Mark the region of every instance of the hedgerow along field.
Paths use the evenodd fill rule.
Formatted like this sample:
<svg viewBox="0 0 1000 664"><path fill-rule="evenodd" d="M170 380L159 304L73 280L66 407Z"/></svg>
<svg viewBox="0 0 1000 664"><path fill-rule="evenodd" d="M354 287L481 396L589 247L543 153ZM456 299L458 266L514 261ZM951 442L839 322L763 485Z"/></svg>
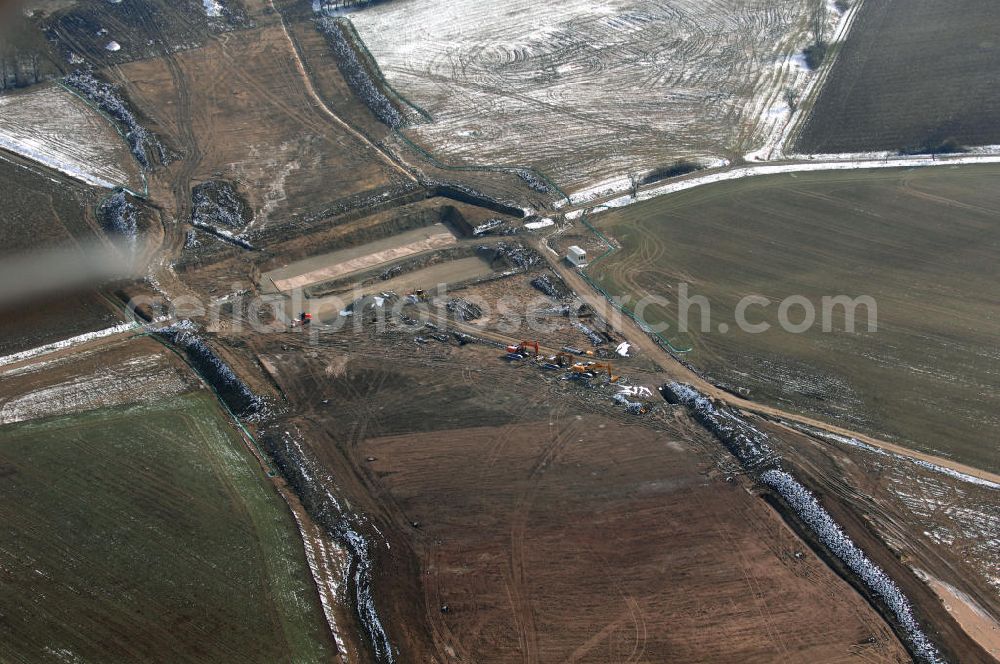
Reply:
<svg viewBox="0 0 1000 664"><path fill-rule="evenodd" d="M796 152L807 153L862 152L867 151L950 151L956 147L1000 144L1000 88L995 84L1000 74L1000 5L992 0L866 0L797 141Z"/></svg>
<svg viewBox="0 0 1000 664"><path fill-rule="evenodd" d="M731 387L749 389L752 399L776 404L994 471L1000 468L997 439L1000 392L996 388L1000 362L997 339L1000 232L1000 166L982 166L776 175L707 186L592 217L598 228L619 240L622 249L589 267L589 274L611 294L660 295L670 299L668 307L649 306L643 314L650 323L668 322L672 328L664 333L679 347L693 347L687 358L711 377ZM855 334L845 334L844 308L835 308L829 319L835 332L822 332L822 296L871 296L877 301L877 333L868 333L866 309L859 309ZM786 333L778 327L778 302L794 294L807 297L816 309L817 323L803 334ZM689 283L689 294L705 296L711 303L711 332L699 333L701 309L690 307L691 334L678 334L678 283ZM773 329L758 335L737 330L734 307L745 295L763 295L775 302L768 307L749 307L746 317L750 323L769 322ZM803 309L794 306L788 316L794 324L803 321ZM721 322L730 326L728 333L719 332Z"/></svg>
<svg viewBox="0 0 1000 664"><path fill-rule="evenodd" d="M158 405L99 410L77 415L0 427L0 576L5 590L0 596L0 642L5 644L4 662L42 662L61 655L67 661L330 662L332 650L293 519L277 494L267 484L262 471L228 425L208 391L173 398Z"/></svg>

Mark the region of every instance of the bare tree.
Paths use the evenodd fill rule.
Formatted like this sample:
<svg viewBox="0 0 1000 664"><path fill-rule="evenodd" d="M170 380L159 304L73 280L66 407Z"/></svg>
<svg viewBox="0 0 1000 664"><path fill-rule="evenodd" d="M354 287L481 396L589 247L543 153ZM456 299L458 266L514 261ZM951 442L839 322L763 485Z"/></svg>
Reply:
<svg viewBox="0 0 1000 664"><path fill-rule="evenodd" d="M795 90L789 87L785 91L785 101L789 108L793 113L797 110L798 104L798 96Z"/></svg>
<svg viewBox="0 0 1000 664"><path fill-rule="evenodd" d="M638 195L640 186L642 183L642 179L640 175L636 172L633 171L628 173L628 177L630 182L631 188L632 197L637 199Z"/></svg>
<svg viewBox="0 0 1000 664"><path fill-rule="evenodd" d="M37 84L41 79L41 73L40 69L41 57L37 52L31 52L28 57L28 61L31 73L32 82Z"/></svg>

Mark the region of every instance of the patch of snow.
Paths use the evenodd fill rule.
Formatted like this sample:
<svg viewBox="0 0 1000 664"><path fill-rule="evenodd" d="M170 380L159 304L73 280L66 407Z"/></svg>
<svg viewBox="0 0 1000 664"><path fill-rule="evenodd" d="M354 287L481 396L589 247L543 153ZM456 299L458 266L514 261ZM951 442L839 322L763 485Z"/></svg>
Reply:
<svg viewBox="0 0 1000 664"><path fill-rule="evenodd" d="M130 178L123 165L129 161L123 139L107 120L70 92L58 86L44 85L16 95L0 94L0 148L17 154L91 185L107 188L131 185Z"/></svg>
<svg viewBox="0 0 1000 664"><path fill-rule="evenodd" d="M0 135L0 149L4 149L63 173L73 178L94 186L110 189L114 189L117 185L82 169L78 164L63 160L61 156L55 155L41 149L35 149L30 142L13 140L9 137Z"/></svg>
<svg viewBox="0 0 1000 664"><path fill-rule="evenodd" d="M667 159L679 160L759 145L771 126L758 126L765 110L784 93L792 66L779 70L771 64L803 49L797 38L812 19L814 7L805 3L769 3L625 0L565 0L554 4L524 0L490 3L479 0L428 0L375 3L350 17L394 88L432 115L433 121L414 124L405 131L445 161L532 166L570 188L597 181L619 194L630 186L618 174L663 166Z"/></svg>
<svg viewBox="0 0 1000 664"><path fill-rule="evenodd" d="M524 224L524 228L531 230L538 230L540 229L554 226L555 224L554 220L550 218L545 218L536 222L532 222Z"/></svg>
<svg viewBox="0 0 1000 664"><path fill-rule="evenodd" d="M632 346L627 342L622 342L616 349L617 354L623 357L629 357L629 352Z"/></svg>
<svg viewBox="0 0 1000 664"><path fill-rule="evenodd" d="M756 108L766 134L761 147L745 155L745 161L765 161L781 158L786 144L795 128L804 120L807 104L801 103L811 99L832 65L829 61L825 67L815 71L809 69L803 53L792 53L777 67L785 73L773 86L770 105ZM856 1L847 12L841 13L833 3L827 2L827 23L834 25L833 36L828 40L832 45L845 40L863 3ZM785 98L790 93L798 100L797 107L793 112ZM787 110L783 113L778 110L782 105Z"/></svg>
<svg viewBox="0 0 1000 664"><path fill-rule="evenodd" d="M6 397L0 398L0 424L5 425L39 418L91 410L97 408L152 401L183 392L188 386L184 379L157 354L132 359L117 365L99 369L90 374L75 377L66 381L11 398Z"/></svg>
<svg viewBox="0 0 1000 664"><path fill-rule="evenodd" d="M890 457L896 460L910 463L939 474L945 475L963 482L995 490L1000 490L1000 483L994 482L974 476L921 459L906 456L877 447L851 437L844 436L793 423L786 423L793 427L816 437L858 448L877 455Z"/></svg>
<svg viewBox="0 0 1000 664"><path fill-rule="evenodd" d="M346 646L337 623L334 603L339 596L340 585L336 580L343 575L343 569L335 570L334 566L342 568L347 552L332 541L326 541L318 536L315 540L308 535L297 510L291 509L292 513L298 527L311 574L319 590L319 597L326 621L341 656L345 661L348 655Z"/></svg>
<svg viewBox="0 0 1000 664"><path fill-rule="evenodd" d="M203 5L205 12L208 17L215 18L221 17L223 14L223 7L219 0L203 0Z"/></svg>

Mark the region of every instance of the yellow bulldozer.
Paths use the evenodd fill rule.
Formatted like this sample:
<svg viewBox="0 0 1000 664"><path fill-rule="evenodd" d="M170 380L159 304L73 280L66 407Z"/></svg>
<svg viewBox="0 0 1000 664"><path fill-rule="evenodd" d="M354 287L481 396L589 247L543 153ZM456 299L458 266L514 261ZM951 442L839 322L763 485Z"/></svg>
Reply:
<svg viewBox="0 0 1000 664"><path fill-rule="evenodd" d="M602 363L587 362L574 364L571 368L571 371L578 374L592 373L596 375L602 373L606 373L611 383L615 383L619 381L620 377L613 374L612 366L608 363Z"/></svg>

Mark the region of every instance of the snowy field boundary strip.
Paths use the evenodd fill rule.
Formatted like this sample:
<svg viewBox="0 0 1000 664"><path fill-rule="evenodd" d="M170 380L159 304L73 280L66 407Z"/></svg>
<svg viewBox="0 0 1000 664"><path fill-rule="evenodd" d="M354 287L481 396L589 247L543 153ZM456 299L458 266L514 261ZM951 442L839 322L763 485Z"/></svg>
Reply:
<svg viewBox="0 0 1000 664"><path fill-rule="evenodd" d="M923 631L914 615L911 603L895 582L854 543L813 495L789 473L773 469L761 473L760 480L777 491L801 519L829 550L842 562L874 593L881 599L893 614L905 633L914 653L923 661L932 664L944 663L941 655Z"/></svg>
<svg viewBox="0 0 1000 664"><path fill-rule="evenodd" d="M786 147L797 129L808 119L813 96L819 91L836 62L837 51L833 49L833 56L826 59L818 72L810 72L803 61L804 57L800 53L789 57L786 67L799 70L791 89L799 94L798 104L794 111L782 100L777 101L770 107L763 110L762 125L771 124L771 130L762 147L744 156L747 161L765 161L782 158ZM845 42L865 0L857 0L842 15L831 2L828 9L835 18L833 37L828 40L829 44L839 44Z"/></svg>
<svg viewBox="0 0 1000 664"><path fill-rule="evenodd" d="M285 430L279 435L264 436L265 444L271 456L302 502L312 519L337 542L338 552L347 555L342 582L353 586L355 610L368 637L376 663L395 664L395 652L375 605L372 583L374 563L369 543L356 527L355 521L365 517L350 514L328 488L336 486L336 482L305 450L296 433ZM338 597L343 595L337 587Z"/></svg>
<svg viewBox="0 0 1000 664"><path fill-rule="evenodd" d="M335 558L344 557L343 551L333 542L324 542L321 534L310 534L297 510L290 506L290 511L295 521L302 540L307 563L316 586L327 626L335 642L341 658L346 661L348 656L346 645L337 623L334 605L339 595L339 585L335 579L339 576L332 568L336 563ZM327 550L327 543L332 550Z"/></svg>
<svg viewBox="0 0 1000 664"><path fill-rule="evenodd" d="M0 358L0 366L4 366L50 353L82 344L94 340L111 336L131 330L138 329L139 325L133 322L128 322L101 330L83 334L67 339L9 355Z"/></svg>
<svg viewBox="0 0 1000 664"><path fill-rule="evenodd" d="M602 198L630 191L633 187L631 176L627 174L613 177L579 190L575 191L566 198L556 202L554 206L557 210L568 203L575 206ZM689 160L698 164L698 170L704 170L708 171L725 168L732 164L728 159L720 158L707 158L700 160Z"/></svg>
<svg viewBox="0 0 1000 664"><path fill-rule="evenodd" d="M963 482L994 490L1000 490L1000 483L978 477L922 459L910 457L877 447L851 437L835 434L792 422L782 421L783 424L812 436L865 450L870 453L908 462L930 471L950 477Z"/></svg>
<svg viewBox="0 0 1000 664"><path fill-rule="evenodd" d="M74 179L79 180L87 184L103 188L113 189L119 185L82 170L79 166L56 156L40 151L27 141L18 141L6 136L0 135L0 148L60 172Z"/></svg>
<svg viewBox="0 0 1000 664"><path fill-rule="evenodd" d="M777 163L743 166L728 170L715 172L641 191L637 197L626 195L607 201L587 210L589 215L645 201L711 184L759 176L792 173L919 167L947 166L1000 163L1000 154L989 154L973 153L960 155L925 156L860 159L849 158L841 160L815 161L800 163Z"/></svg>

